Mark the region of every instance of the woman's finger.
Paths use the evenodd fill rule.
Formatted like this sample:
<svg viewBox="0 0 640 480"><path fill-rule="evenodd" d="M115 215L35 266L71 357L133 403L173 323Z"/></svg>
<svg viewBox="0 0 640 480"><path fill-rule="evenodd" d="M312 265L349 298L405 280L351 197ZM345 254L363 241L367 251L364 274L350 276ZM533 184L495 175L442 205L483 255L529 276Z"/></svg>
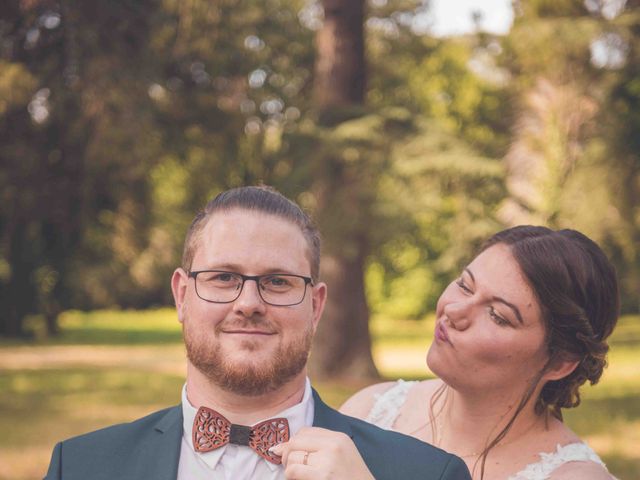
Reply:
<svg viewBox="0 0 640 480"><path fill-rule="evenodd" d="M309 465L310 452L299 450L290 451L287 461L287 464L294 464Z"/></svg>
<svg viewBox="0 0 640 480"><path fill-rule="evenodd" d="M297 463L291 463L286 467L285 472L285 476L287 480L314 480L318 478L314 473L314 469L310 466Z"/></svg>
<svg viewBox="0 0 640 480"><path fill-rule="evenodd" d="M312 452L326 449L331 447L338 443L346 442L350 443L351 439L346 434L317 427L304 427L291 438L287 443L292 449Z"/></svg>

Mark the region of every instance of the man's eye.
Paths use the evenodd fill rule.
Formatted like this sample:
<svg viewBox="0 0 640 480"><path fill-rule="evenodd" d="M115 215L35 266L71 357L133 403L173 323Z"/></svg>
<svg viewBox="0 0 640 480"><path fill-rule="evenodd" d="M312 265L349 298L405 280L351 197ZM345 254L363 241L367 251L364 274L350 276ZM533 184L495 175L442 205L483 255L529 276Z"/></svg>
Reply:
<svg viewBox="0 0 640 480"><path fill-rule="evenodd" d="M233 280L233 276L231 274L227 273L220 273L213 275L210 280L224 282L228 282Z"/></svg>
<svg viewBox="0 0 640 480"><path fill-rule="evenodd" d="M287 278L283 277L273 276L265 279L265 284L272 286L280 287L281 286L286 286L290 285L290 283Z"/></svg>
<svg viewBox="0 0 640 480"><path fill-rule="evenodd" d="M237 280L236 276L231 273L225 272L209 272L205 274L202 274L199 278L201 281L210 285L219 286L231 286L236 284Z"/></svg>

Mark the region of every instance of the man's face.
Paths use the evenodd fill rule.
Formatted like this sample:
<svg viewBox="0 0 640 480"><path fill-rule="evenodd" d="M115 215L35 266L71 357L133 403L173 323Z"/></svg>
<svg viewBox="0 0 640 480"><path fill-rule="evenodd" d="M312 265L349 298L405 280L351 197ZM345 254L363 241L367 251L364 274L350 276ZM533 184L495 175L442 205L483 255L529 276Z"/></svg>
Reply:
<svg viewBox="0 0 640 480"><path fill-rule="evenodd" d="M244 395L260 395L277 389L304 371L313 336L322 312L326 296L326 286L321 283L314 286L307 285L304 299L300 304L291 306L271 306L261 299L256 281L246 281L239 297L231 303L210 303L198 297L195 287L195 280L180 268L173 273L172 287L190 363L217 385L229 391ZM248 275L259 275L278 273L311 276L307 243L300 229L293 223L276 216L241 209L213 214L199 235L191 270L220 270Z"/></svg>

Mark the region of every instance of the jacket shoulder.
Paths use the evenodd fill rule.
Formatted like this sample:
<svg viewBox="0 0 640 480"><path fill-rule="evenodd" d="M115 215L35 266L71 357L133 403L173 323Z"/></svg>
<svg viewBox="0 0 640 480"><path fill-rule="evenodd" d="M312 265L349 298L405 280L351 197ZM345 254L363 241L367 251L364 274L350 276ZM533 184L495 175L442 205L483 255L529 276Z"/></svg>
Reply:
<svg viewBox="0 0 640 480"><path fill-rule="evenodd" d="M470 480L471 478L466 465L460 458L434 446L407 435L392 431L383 429L358 419L349 417L353 434L353 440L370 469L375 468L378 473L373 473L376 479L389 478L400 478L428 480L432 479L445 480Z"/></svg>
<svg viewBox="0 0 640 480"><path fill-rule="evenodd" d="M181 417L180 407L173 406L153 413L139 419L130 422L113 425L74 437L72 437L62 442L64 446L68 448L82 445L92 449L96 444L110 443L118 443L126 439L134 441L154 430L168 416L172 416Z"/></svg>
<svg viewBox="0 0 640 480"><path fill-rule="evenodd" d="M46 479L57 480L62 478L66 480L85 479L99 480L116 478L125 479L144 478L148 474L150 478L165 478L166 472L176 472L182 434L182 409L178 406L161 410L129 423L118 424L68 439L55 445ZM162 472L156 475L154 471Z"/></svg>
<svg viewBox="0 0 640 480"><path fill-rule="evenodd" d="M465 463L461 459L438 448L407 435L384 429L356 418L345 415L326 405L314 391L315 414L314 425L320 427L345 433L351 437L372 474L378 480L412 479L431 480L472 480Z"/></svg>

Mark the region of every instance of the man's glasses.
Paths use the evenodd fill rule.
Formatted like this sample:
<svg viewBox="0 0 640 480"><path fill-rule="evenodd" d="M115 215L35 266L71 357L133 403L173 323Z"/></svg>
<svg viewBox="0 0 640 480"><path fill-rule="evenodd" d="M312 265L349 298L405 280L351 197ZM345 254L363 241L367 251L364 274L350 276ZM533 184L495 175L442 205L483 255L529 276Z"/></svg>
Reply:
<svg viewBox="0 0 640 480"><path fill-rule="evenodd" d="M304 276L287 274L272 274L249 276L233 272L214 270L189 271L188 277L194 278L196 292L199 298L212 303L231 303L239 297L246 281L251 280L257 283L259 295L265 303L275 306L293 306L301 303L305 297L307 284L313 285L312 279Z"/></svg>

